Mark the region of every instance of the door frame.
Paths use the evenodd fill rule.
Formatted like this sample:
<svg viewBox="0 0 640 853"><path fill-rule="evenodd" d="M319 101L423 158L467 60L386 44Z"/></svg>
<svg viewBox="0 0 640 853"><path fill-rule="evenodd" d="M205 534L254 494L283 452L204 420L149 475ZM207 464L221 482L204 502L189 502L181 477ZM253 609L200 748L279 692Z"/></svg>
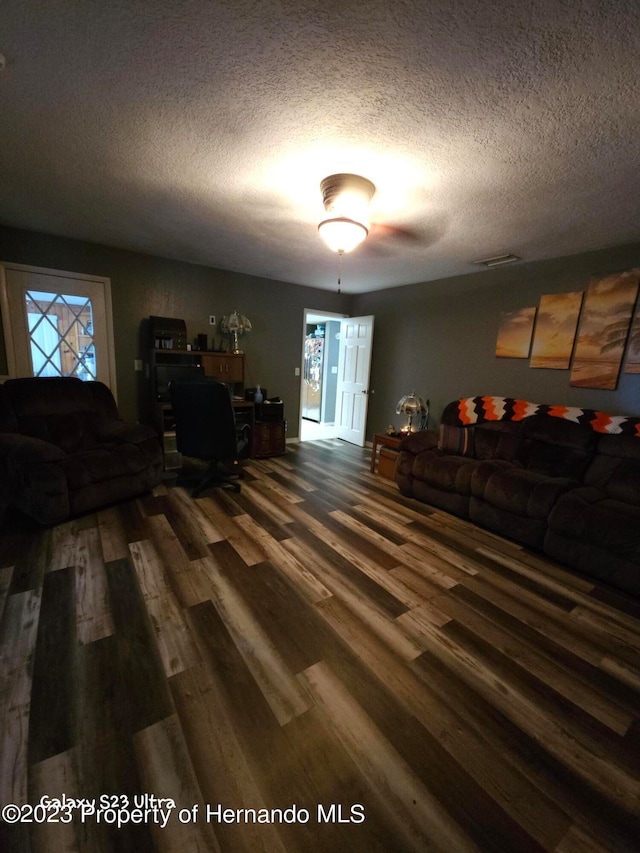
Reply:
<svg viewBox="0 0 640 853"><path fill-rule="evenodd" d="M298 416L298 437L297 442L301 440L303 421L302 413L304 390L304 360L305 348L306 328L309 323L322 322L323 319L339 321L348 318L348 314L305 308L303 312L303 319L301 341L300 349L301 353L301 361L299 369L300 373L300 400Z"/></svg>
<svg viewBox="0 0 640 853"><path fill-rule="evenodd" d="M111 280L106 277L56 269L39 267L8 262L0 262L0 306L2 313L2 321L7 364L7 375L0 377L0 379L16 378L17 372L16 347L19 343L18 336L13 333L10 320L8 285L6 271L13 270L20 272L52 276L62 278L68 278L102 285L104 294L105 306L105 319L107 339L107 351L106 355L109 375L109 386L117 402L115 350L111 290Z"/></svg>

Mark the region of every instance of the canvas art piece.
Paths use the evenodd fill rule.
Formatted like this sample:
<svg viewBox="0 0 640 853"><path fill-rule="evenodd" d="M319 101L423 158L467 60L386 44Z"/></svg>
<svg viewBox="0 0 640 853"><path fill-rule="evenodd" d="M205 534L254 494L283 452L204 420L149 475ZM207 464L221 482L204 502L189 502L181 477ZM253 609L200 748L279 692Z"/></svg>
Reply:
<svg viewBox="0 0 640 853"><path fill-rule="evenodd" d="M617 384L640 279L640 268L608 275L592 281L588 289L580 323L570 379L570 386L614 390Z"/></svg>
<svg viewBox="0 0 640 853"><path fill-rule="evenodd" d="M637 305L634 319L631 326L627 356L625 364L624 373L640 374L640 299Z"/></svg>
<svg viewBox="0 0 640 853"><path fill-rule="evenodd" d="M495 356L505 358L528 358L530 353L532 334L536 311L536 307L529 307L509 312L502 312L500 325L497 338Z"/></svg>
<svg viewBox="0 0 640 853"><path fill-rule="evenodd" d="M545 295L541 297L537 315L535 331L530 363L531 368L569 369L583 296L583 292L570 292Z"/></svg>

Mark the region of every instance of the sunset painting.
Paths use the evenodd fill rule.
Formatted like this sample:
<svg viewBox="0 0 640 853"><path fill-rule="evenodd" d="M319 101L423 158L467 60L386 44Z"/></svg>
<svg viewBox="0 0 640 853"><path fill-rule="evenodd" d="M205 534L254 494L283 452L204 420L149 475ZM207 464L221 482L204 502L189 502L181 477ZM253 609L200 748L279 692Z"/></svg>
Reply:
<svg viewBox="0 0 640 853"><path fill-rule="evenodd" d="M503 312L497 338L495 354L497 357L512 358L528 358L530 350L533 327L536 311L536 307L529 307L509 312Z"/></svg>
<svg viewBox="0 0 640 853"><path fill-rule="evenodd" d="M625 373L640 374L640 301L639 299L634 319L632 323L629 342L628 352L624 370Z"/></svg>
<svg viewBox="0 0 640 853"><path fill-rule="evenodd" d="M541 296L530 362L530 368L569 369L583 295L583 292L568 292Z"/></svg>
<svg viewBox="0 0 640 853"><path fill-rule="evenodd" d="M571 386L614 390L616 387L640 279L640 268L613 274L592 281L588 289L582 314L570 380Z"/></svg>

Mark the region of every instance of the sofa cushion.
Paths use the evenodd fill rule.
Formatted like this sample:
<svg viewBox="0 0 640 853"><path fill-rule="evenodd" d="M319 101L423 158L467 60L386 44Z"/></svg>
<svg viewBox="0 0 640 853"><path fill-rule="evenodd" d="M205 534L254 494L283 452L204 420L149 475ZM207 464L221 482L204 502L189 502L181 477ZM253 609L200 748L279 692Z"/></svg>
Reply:
<svg viewBox="0 0 640 853"><path fill-rule="evenodd" d="M502 536L506 536L511 540L540 551L547 531L547 521L524 515L516 514L510 510L506 510L483 500L470 496L467 516L475 523Z"/></svg>
<svg viewBox="0 0 640 853"><path fill-rule="evenodd" d="M471 457L474 455L473 434L474 430L473 427L460 427L441 424L439 430L439 435L438 448L445 453L452 454L458 456L467 456Z"/></svg>
<svg viewBox="0 0 640 853"><path fill-rule="evenodd" d="M400 448L400 452L406 451L411 454L417 454L427 450L435 449L438 444L439 435L437 431L433 430L420 430L413 433L409 433L401 439Z"/></svg>
<svg viewBox="0 0 640 853"><path fill-rule="evenodd" d="M515 460L519 446L522 427L521 423L508 421L499 421L479 424L474 429L474 457L481 460L498 459L511 461Z"/></svg>
<svg viewBox="0 0 640 853"><path fill-rule="evenodd" d="M10 395L6 389L6 383L0 385L0 432L5 433L13 433L17 432L18 424L14 408L12 404Z"/></svg>
<svg viewBox="0 0 640 853"><path fill-rule="evenodd" d="M414 489L414 483L417 476L414 470L416 463L420 457L433 453L437 453L438 432L434 430L422 430L410 434L402 438L395 471L395 480L402 494L409 496L415 496Z"/></svg>
<svg viewBox="0 0 640 853"><path fill-rule="evenodd" d="M549 517L549 528L557 534L561 534L566 538L592 544L600 549L637 564L640 575L640 506L610 498L601 490L591 487L581 487L570 491L560 498Z"/></svg>
<svg viewBox="0 0 640 853"><path fill-rule="evenodd" d="M608 496L613 499L624 503L636 506L640 506L640 463L632 463L620 461L618 466L607 485L606 491Z"/></svg>
<svg viewBox="0 0 640 853"><path fill-rule="evenodd" d="M118 420L106 423L101 426L97 437L100 444L109 444L114 446L120 444L140 444L152 439L158 441L157 433L152 427L142 424L136 424Z"/></svg>
<svg viewBox="0 0 640 853"><path fill-rule="evenodd" d="M143 471L148 465L146 458L137 446L132 444L124 444L117 447L103 446L64 457L59 463L65 474L70 490L79 489L92 484L127 475L136 475Z"/></svg>
<svg viewBox="0 0 640 853"><path fill-rule="evenodd" d="M616 436L606 435L599 439L596 453L585 475L584 481L586 485L599 489L608 497L640 507L640 439L629 436Z"/></svg>
<svg viewBox="0 0 640 853"><path fill-rule="evenodd" d="M50 414L45 417L37 416L23 416L18 419L20 433L45 441L57 446L65 453L73 453L80 449L88 448L94 445L99 423L96 413L79 411L71 414Z"/></svg>
<svg viewBox="0 0 640 853"><path fill-rule="evenodd" d="M4 384L5 393L13 412L15 423L13 431L54 444L67 454L94 446L101 419L100 410L96 410L87 384L76 378L45 377L41 378L24 378L9 380Z"/></svg>
<svg viewBox="0 0 640 853"><path fill-rule="evenodd" d="M473 473L471 483L471 493L476 497L480 499L485 499L485 494L489 481L496 473L515 468L514 464L506 460L497 459L493 460L480 460Z"/></svg>
<svg viewBox="0 0 640 853"><path fill-rule="evenodd" d="M432 453L430 454L421 454L425 459L417 458L413 468L414 477L432 486L448 492L455 492L461 495L471 495L471 478L474 470L477 465L477 461L467 457L450 455L439 455Z"/></svg>
<svg viewBox="0 0 640 853"><path fill-rule="evenodd" d="M546 520L558 497L573 486L574 482L566 478L548 477L542 474L517 467L505 461L496 460L480 463L474 473L472 480L472 493L475 497L503 510L525 517Z"/></svg>
<svg viewBox="0 0 640 853"><path fill-rule="evenodd" d="M519 446L516 459L523 468L551 477L571 478L576 481L582 480L591 460L598 441L598 434L594 431L574 422L545 415L535 415L522 421L522 439Z"/></svg>
<svg viewBox="0 0 640 853"><path fill-rule="evenodd" d="M102 424L112 421L117 421L120 417L116 403L111 390L103 383L99 381L93 381L84 383L91 400L91 409L97 413Z"/></svg>

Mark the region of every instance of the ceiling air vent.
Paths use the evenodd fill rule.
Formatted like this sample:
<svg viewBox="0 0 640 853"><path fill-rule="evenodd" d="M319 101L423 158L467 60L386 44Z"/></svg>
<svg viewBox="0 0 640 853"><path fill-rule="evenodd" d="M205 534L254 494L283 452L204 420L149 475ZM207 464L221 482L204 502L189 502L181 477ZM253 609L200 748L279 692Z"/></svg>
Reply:
<svg viewBox="0 0 640 853"><path fill-rule="evenodd" d="M508 264L521 260L521 258L512 254L508 253L506 254L498 255L472 262L477 265L481 265L490 268L497 266Z"/></svg>

